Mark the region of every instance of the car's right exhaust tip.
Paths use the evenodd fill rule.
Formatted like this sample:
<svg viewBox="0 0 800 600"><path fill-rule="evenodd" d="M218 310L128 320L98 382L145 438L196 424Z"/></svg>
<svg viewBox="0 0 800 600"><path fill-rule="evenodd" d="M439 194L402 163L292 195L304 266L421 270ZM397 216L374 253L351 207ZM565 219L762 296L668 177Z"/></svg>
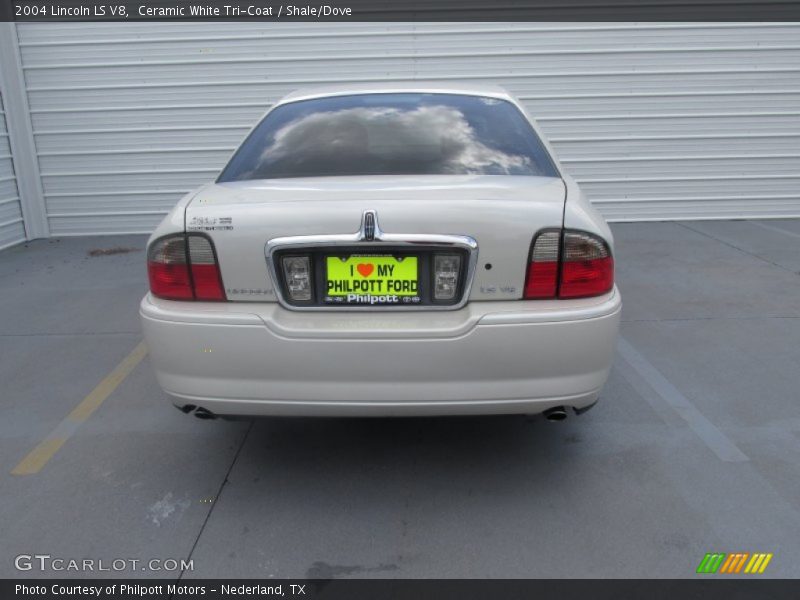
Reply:
<svg viewBox="0 0 800 600"><path fill-rule="evenodd" d="M207 420L212 419L216 419L217 415L210 411L202 407L197 406L192 404L188 404L184 405L174 405L182 412L188 414L193 414L196 418Z"/></svg>
<svg viewBox="0 0 800 600"><path fill-rule="evenodd" d="M546 419L550 421L564 421L567 417L567 412L565 407L561 406L558 407L554 407L547 410L543 413Z"/></svg>

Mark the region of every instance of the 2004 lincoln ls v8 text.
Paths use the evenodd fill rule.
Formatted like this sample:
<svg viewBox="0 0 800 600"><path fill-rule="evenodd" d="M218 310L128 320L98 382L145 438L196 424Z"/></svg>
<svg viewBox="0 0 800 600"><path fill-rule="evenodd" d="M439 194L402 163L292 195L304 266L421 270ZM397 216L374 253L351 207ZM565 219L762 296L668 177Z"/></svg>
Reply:
<svg viewBox="0 0 800 600"><path fill-rule="evenodd" d="M281 99L249 134L215 182L185 196L151 235L147 252L150 291L141 302L142 324L158 381L177 407L202 417L241 415L374 416L543 413L554 419L592 407L610 371L622 300L614 284L613 243L608 226L586 200L575 181L563 172L546 141L518 101L498 87L415 85L300 91Z"/></svg>

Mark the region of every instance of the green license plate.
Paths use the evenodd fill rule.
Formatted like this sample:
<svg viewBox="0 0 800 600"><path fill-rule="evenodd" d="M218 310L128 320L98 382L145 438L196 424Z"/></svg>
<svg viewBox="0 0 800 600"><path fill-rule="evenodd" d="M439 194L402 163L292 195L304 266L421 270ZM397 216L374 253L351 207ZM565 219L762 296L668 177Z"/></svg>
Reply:
<svg viewBox="0 0 800 600"><path fill-rule="evenodd" d="M384 255L353 255L348 257L332 256L326 257L326 285L325 302L337 304L411 304L420 302L418 275L418 256L405 256L399 257Z"/></svg>

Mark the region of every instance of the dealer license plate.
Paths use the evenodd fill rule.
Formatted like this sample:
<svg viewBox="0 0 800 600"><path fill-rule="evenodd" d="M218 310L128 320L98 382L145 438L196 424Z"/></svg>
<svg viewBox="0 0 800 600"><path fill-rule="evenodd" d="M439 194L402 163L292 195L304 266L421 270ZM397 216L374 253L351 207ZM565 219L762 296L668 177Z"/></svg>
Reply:
<svg viewBox="0 0 800 600"><path fill-rule="evenodd" d="M326 256L326 290L324 302L334 304L380 305L391 304L416 304L420 302L418 256L360 255L344 256Z"/></svg>

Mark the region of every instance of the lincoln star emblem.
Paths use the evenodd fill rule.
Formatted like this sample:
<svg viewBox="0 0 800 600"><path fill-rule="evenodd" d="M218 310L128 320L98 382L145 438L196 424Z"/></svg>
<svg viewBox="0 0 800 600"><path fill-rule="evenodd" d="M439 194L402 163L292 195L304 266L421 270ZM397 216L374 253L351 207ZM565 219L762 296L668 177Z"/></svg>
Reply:
<svg viewBox="0 0 800 600"><path fill-rule="evenodd" d="M378 229L377 224L377 213L373 210L368 210L363 214L362 231L362 239L366 241L374 241Z"/></svg>

